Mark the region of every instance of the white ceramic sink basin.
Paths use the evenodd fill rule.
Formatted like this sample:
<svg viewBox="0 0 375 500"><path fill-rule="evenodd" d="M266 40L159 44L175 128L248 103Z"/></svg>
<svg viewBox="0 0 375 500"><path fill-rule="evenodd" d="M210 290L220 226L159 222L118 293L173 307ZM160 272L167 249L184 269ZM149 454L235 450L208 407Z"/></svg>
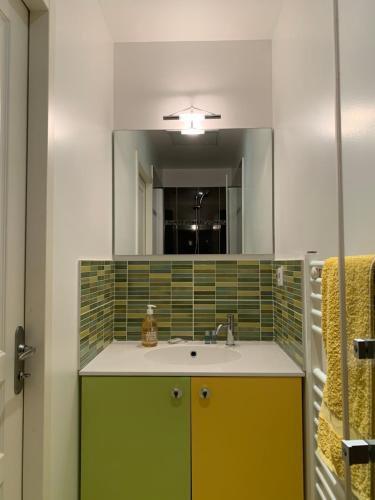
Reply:
<svg viewBox="0 0 375 500"><path fill-rule="evenodd" d="M233 347L227 347L221 342L215 345L207 345L200 341L195 341L171 345L164 341L160 341L157 347L151 348L142 347L139 341L118 342L114 341L93 360L79 373L83 376L188 376L275 376L302 377L304 373L275 342L266 341L262 342L257 341L251 342L242 341Z"/></svg>
<svg viewBox="0 0 375 500"><path fill-rule="evenodd" d="M165 346L151 349L144 354L145 358L150 361L175 365L190 365L194 366L201 365L207 365L227 363L238 360L243 356L234 348L223 345L173 345L171 346Z"/></svg>

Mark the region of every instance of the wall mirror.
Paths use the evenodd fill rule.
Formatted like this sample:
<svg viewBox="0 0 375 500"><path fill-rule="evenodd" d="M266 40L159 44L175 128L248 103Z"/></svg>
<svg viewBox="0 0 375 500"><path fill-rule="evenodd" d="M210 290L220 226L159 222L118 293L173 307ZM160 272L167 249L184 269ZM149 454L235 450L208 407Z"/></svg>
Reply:
<svg viewBox="0 0 375 500"><path fill-rule="evenodd" d="M113 171L114 213L114 255L122 256L145 255L160 255L245 254L273 254L273 138L271 129L223 129L206 131L200 135L182 135L180 130L170 131L161 130L139 131L122 130L114 132L114 167Z"/></svg>

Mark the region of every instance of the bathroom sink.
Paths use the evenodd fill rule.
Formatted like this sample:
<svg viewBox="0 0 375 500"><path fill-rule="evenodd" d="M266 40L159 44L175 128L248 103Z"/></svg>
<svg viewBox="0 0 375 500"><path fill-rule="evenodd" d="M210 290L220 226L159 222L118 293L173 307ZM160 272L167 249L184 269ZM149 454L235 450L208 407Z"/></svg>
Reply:
<svg viewBox="0 0 375 500"><path fill-rule="evenodd" d="M166 346L155 348L146 352L144 356L147 360L162 363L177 365L181 364L186 365L191 365L195 366L199 365L218 364L232 362L241 358L241 354L233 348L222 345L204 345L200 346L194 345L176 345L172 346Z"/></svg>

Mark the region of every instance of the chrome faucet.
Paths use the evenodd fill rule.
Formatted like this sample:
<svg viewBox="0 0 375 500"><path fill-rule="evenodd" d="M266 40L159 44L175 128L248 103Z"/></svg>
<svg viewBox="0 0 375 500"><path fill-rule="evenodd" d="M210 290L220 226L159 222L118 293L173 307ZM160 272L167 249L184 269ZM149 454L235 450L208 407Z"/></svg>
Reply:
<svg viewBox="0 0 375 500"><path fill-rule="evenodd" d="M232 314L228 314L227 319L227 323L223 324L219 324L218 326L214 332L214 338L218 337L222 329L227 328L227 337L226 344L227 346L231 346L235 345L234 336L234 315Z"/></svg>

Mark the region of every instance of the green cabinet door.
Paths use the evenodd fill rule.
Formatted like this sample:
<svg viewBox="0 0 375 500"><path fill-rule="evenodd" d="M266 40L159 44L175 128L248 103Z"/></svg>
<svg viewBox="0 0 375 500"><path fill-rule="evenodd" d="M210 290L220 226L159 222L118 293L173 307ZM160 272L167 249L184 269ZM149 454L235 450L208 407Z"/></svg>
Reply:
<svg viewBox="0 0 375 500"><path fill-rule="evenodd" d="M190 415L190 379L179 377L82 377L81 475L81 500L191 500ZM182 397L177 399L171 394L174 388L182 390Z"/></svg>

